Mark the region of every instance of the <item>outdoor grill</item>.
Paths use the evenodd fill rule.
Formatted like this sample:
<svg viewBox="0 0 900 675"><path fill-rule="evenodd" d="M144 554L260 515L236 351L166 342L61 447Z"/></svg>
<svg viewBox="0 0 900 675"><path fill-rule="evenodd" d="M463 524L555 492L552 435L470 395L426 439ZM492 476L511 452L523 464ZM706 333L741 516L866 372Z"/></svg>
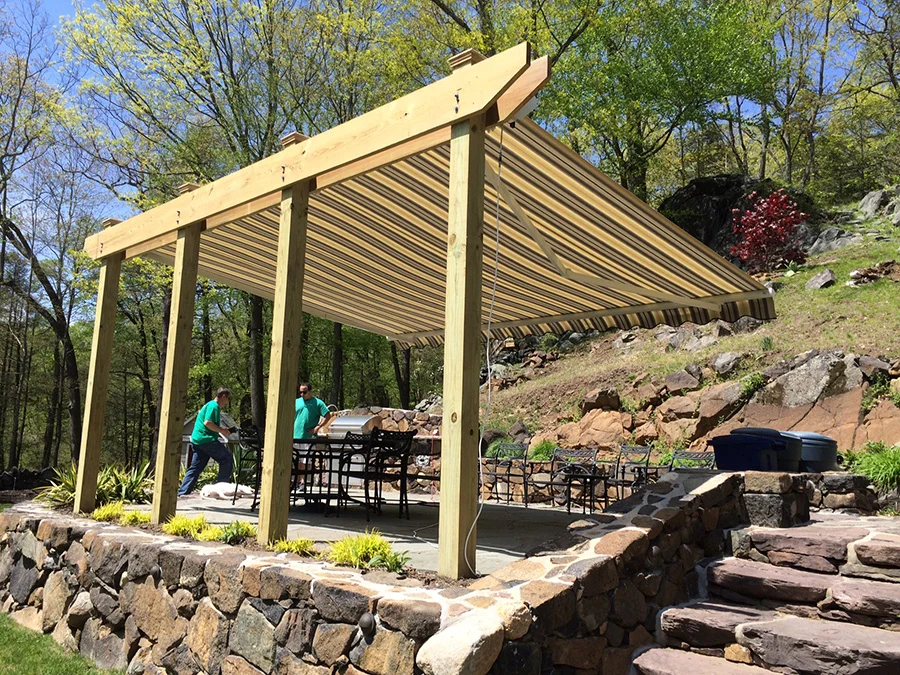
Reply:
<svg viewBox="0 0 900 675"><path fill-rule="evenodd" d="M337 416L328 428L328 438L335 439L340 439L344 438L347 432L370 434L374 428L380 428L381 422L381 418L374 415L345 415L347 416Z"/></svg>

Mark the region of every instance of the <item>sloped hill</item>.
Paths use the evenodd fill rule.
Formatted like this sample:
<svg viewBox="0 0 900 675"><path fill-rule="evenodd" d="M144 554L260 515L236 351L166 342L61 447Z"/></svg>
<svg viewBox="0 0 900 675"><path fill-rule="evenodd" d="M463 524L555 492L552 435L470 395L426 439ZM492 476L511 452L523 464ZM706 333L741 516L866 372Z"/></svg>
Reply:
<svg viewBox="0 0 900 675"><path fill-rule="evenodd" d="M522 377L523 370L528 379L493 393L489 427L505 430L520 420L537 439L546 438L567 446L573 437L571 423L585 424L582 403L586 395L595 389L612 390L619 395L618 413L632 416L630 421L620 419L625 435L634 439L635 432L648 421L658 421L657 407L672 397L692 391L672 391L665 384L667 376L686 370L698 376L698 392L729 382L739 383L744 390L741 405L715 420L714 428L741 411L755 389L769 384L779 375L806 362L796 358L809 350L876 358L900 368L900 265L886 266L887 276L861 285L847 286L853 272L900 258L900 231L885 217L866 219L856 213L838 215L844 229L856 234L857 243L813 256L801 267L766 278L776 289L775 300L778 319L746 332L730 333L734 328L715 324L612 332L584 341L537 369L529 366L508 371L507 378ZM864 374L855 396L862 422L881 397L892 406L888 380L895 375ZM836 276L833 285L818 289L807 288L807 282L828 269ZM721 355L735 355L735 369L718 373L710 367ZM691 442L663 434L661 445ZM615 432L616 422L607 421L611 432ZM877 381L880 388L872 390L871 383Z"/></svg>

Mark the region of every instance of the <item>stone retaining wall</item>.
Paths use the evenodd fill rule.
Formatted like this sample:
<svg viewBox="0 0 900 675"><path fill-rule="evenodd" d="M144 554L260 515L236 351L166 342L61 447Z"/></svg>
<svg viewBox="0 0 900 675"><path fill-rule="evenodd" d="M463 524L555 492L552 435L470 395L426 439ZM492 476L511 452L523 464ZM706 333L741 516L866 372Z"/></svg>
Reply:
<svg viewBox="0 0 900 675"><path fill-rule="evenodd" d="M627 674L633 650L651 642L658 609L685 601L698 593L697 562L723 554L728 529L748 524L743 475L687 470L671 473L600 514L575 522L543 551L463 587L427 588L418 581L380 572L363 573L296 556L247 551L217 543L199 543L58 514L30 501L0 514L0 603L19 623L49 634L68 649L79 650L103 668L127 668L129 673L287 674L454 675L537 675L542 672L602 672L606 675Z"/></svg>

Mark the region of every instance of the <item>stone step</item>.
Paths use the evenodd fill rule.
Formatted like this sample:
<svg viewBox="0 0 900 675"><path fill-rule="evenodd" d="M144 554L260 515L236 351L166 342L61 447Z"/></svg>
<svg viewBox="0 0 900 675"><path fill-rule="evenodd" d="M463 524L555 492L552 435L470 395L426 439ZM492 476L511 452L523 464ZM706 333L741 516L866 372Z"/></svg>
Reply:
<svg viewBox="0 0 900 675"><path fill-rule="evenodd" d="M896 623L900 614L900 584L889 582L885 582L857 579L841 579L832 586L825 600L819 606L824 610L836 610L850 614L850 620L854 620L852 615L861 615L865 617L871 617L886 623ZM900 665L897 672L900 673Z"/></svg>
<svg viewBox="0 0 900 675"><path fill-rule="evenodd" d="M755 666L729 662L723 659L675 649L651 648L641 654L633 661L634 671L639 675L765 675L769 672Z"/></svg>
<svg viewBox="0 0 900 675"><path fill-rule="evenodd" d="M754 547L771 558L771 553L788 554L802 558L808 557L816 561L823 558L832 561L843 562L847 560L848 545L868 537L869 531L861 528L826 527L819 525L805 525L787 529L767 528L752 528L749 534Z"/></svg>
<svg viewBox="0 0 900 675"><path fill-rule="evenodd" d="M660 626L671 646L673 640L698 648L722 647L735 642L735 629L743 623L773 620L779 616L776 612L749 606L734 605L711 601L696 601L684 606L664 610L660 616Z"/></svg>
<svg viewBox="0 0 900 675"><path fill-rule="evenodd" d="M707 568L707 576L711 591L722 589L744 597L776 600L796 603L815 604L824 599L828 590L835 581L836 576L798 570L791 568L774 566L766 563L734 558L728 558L710 564Z"/></svg>
<svg viewBox="0 0 900 675"><path fill-rule="evenodd" d="M796 617L789 617L766 622L743 624L736 629L736 636L739 644L751 650L753 657L770 669L787 669L801 675L896 675L900 670L900 633L881 629L850 624Z"/></svg>

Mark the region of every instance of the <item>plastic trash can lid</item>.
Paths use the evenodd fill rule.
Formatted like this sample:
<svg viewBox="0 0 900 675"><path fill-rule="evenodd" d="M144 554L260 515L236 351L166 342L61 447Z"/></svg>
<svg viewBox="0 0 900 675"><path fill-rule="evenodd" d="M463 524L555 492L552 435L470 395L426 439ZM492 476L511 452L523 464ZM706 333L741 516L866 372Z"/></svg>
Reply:
<svg viewBox="0 0 900 675"><path fill-rule="evenodd" d="M812 432L805 432L795 431L791 433L800 438L805 442L810 442L830 445L831 444L837 444L836 440L830 437L820 434Z"/></svg>

